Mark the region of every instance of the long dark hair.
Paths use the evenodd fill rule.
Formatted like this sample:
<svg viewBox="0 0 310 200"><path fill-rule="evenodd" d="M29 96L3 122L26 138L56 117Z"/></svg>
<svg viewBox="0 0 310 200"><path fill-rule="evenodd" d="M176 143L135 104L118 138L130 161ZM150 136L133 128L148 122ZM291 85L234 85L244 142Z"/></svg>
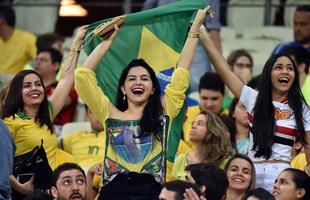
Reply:
<svg viewBox="0 0 310 200"><path fill-rule="evenodd" d="M159 117L163 115L163 109L161 104L160 87L159 83L156 77L154 70L142 59L134 59L129 63L127 67L123 70L119 80L119 84L117 93L116 106L120 111L124 111L128 109L128 105L127 98L124 102L124 95L121 89L129 72L129 70L135 67L142 67L147 70L149 74L153 84L153 88L154 92L149 98L147 103L144 109L142 119L141 117L140 123L141 133L152 133L156 135L154 136L159 136L162 129L161 121Z"/></svg>
<svg viewBox="0 0 310 200"><path fill-rule="evenodd" d="M298 169L290 168L284 169L281 173L285 171L290 173L292 177L292 179L294 183L296 188L299 189L303 188L305 191L305 192L304 196L299 199L304 200L309 200L310 198L310 178L305 172Z"/></svg>
<svg viewBox="0 0 310 200"><path fill-rule="evenodd" d="M45 89L42 79L38 73L32 70L24 70L15 75L11 82L5 102L3 111L2 118L13 116L18 112L23 111L24 107L24 102L22 96L22 92L24 77L30 74L34 74L38 76L44 89ZM39 107L35 120L35 122L39 122L40 127L44 126L42 125L47 125L49 130L53 133L53 126L52 122L50 118L50 114L48 106L48 102L46 93L45 92L44 97L44 98Z"/></svg>
<svg viewBox="0 0 310 200"><path fill-rule="evenodd" d="M273 66L279 57L285 56L292 61L294 68L295 78L291 87L288 93L288 103L294 114L300 141L304 144L306 144L305 136L305 132L303 122L303 117L302 113L303 109L303 103L306 103L300 89L298 72L297 67L295 63L288 55L284 54L276 54L268 59L264 67L260 78L260 82L258 90L258 94L253 111L254 113L253 126L251 130L253 134L254 143L253 150L257 151L254 156L258 157L262 156L267 159L271 157L272 151L272 146L274 142L275 122L275 112L274 107L272 101L272 92L271 73Z"/></svg>

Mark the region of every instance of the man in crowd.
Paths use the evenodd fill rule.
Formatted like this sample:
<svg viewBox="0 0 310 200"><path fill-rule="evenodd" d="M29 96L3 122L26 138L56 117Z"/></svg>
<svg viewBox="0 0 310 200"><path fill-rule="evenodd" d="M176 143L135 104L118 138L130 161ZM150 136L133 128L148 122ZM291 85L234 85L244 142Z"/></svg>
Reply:
<svg viewBox="0 0 310 200"><path fill-rule="evenodd" d="M54 198L58 200L68 200L75 199L86 200L86 196L87 186L85 173L79 165L72 163L64 163L55 169L53 173L52 182L51 193Z"/></svg>
<svg viewBox="0 0 310 200"><path fill-rule="evenodd" d="M197 185L192 183L186 182L180 180L177 180L169 182L163 184L163 188L159 196L159 200L182 200L184 199L184 195L187 189L193 189L196 194L200 196L201 194L201 193L198 186Z"/></svg>
<svg viewBox="0 0 310 200"><path fill-rule="evenodd" d="M186 177L187 181L193 183L197 184L200 188L200 191L205 194L203 195L207 198L205 199L219 200L223 199L225 195L228 186L228 182L227 177L224 171L217 166L212 163L199 163L197 164L192 164L187 166L185 170L187 171L187 175Z"/></svg>
<svg viewBox="0 0 310 200"><path fill-rule="evenodd" d="M15 28L15 13L11 6L0 6L0 66L0 73L11 74L15 74L22 70L26 64L30 61L35 59L37 50L35 45L36 37L32 33L28 32Z"/></svg>
<svg viewBox="0 0 310 200"><path fill-rule="evenodd" d="M308 50L309 53L310 51L310 5L302 5L297 7L294 16L293 23L294 41L288 43L284 43L280 44L274 49L272 54L275 54L280 53L286 48L289 46L302 46Z"/></svg>

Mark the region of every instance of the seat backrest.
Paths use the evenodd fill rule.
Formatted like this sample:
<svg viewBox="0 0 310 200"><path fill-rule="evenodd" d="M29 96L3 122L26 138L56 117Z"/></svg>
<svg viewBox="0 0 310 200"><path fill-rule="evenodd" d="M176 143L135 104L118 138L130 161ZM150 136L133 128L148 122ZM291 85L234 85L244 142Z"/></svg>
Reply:
<svg viewBox="0 0 310 200"><path fill-rule="evenodd" d="M43 34L49 32L54 32L55 27L57 19L59 8L60 7L56 6L59 0L19 0L14 3L14 7L16 15L16 27L29 31L37 35ZM30 6L38 3L42 4L42 6Z"/></svg>
<svg viewBox="0 0 310 200"><path fill-rule="evenodd" d="M236 29L237 33L241 33L244 28L259 27L264 26L265 2L265 0L230 0L229 3L227 11L227 22L228 26L233 27ZM272 6L271 13L271 22L275 21L274 20L276 7ZM276 4L280 1L278 0L272 0L272 4Z"/></svg>
<svg viewBox="0 0 310 200"><path fill-rule="evenodd" d="M243 38L246 39L260 39L273 40L277 40L280 42L278 43L284 42L288 42L293 40L293 37L292 28L288 27L278 26L263 26L265 27L260 27L244 29L243 32Z"/></svg>
<svg viewBox="0 0 310 200"><path fill-rule="evenodd" d="M61 132L61 136L59 137L63 137L73 132L80 131L91 131L91 126L90 122L70 122L72 123L67 123L64 125L63 126Z"/></svg>

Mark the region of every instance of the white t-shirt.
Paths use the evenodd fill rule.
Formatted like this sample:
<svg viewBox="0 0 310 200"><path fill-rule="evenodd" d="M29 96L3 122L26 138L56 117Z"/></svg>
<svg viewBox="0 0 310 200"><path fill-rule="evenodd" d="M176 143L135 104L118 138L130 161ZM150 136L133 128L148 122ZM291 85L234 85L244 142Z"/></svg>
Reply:
<svg viewBox="0 0 310 200"><path fill-rule="evenodd" d="M291 149L295 139L299 135L297 128L293 111L289 106L287 99L286 101L282 102L272 101L275 108L275 112L276 124L275 128L274 143L272 147L272 154L269 160L278 160L291 161ZM247 86L244 86L241 91L240 102L243 103L246 108L248 115L248 119L251 127L253 120L253 108L254 108L258 92L255 90ZM305 131L310 131L310 108L304 104L303 109L303 115L304 125ZM250 142L249 146L248 155L253 161L267 160L262 157L254 157L255 151L252 150L253 146L253 135L254 134L250 133ZM265 110L261 112L266 112Z"/></svg>

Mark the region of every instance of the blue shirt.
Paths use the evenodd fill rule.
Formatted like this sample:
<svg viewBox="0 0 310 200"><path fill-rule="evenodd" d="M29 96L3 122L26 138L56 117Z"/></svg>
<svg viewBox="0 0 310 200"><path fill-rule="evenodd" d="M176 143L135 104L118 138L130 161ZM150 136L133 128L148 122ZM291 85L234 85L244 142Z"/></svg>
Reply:
<svg viewBox="0 0 310 200"><path fill-rule="evenodd" d="M1 118L0 121L0 161L1 165L0 170L0 200L11 200L11 190L9 182L9 177L12 173L13 165L13 161L15 153L15 149L16 149L13 138L12 138L11 134L5 124L3 122Z"/></svg>
<svg viewBox="0 0 310 200"><path fill-rule="evenodd" d="M272 55L276 55L275 54L283 52L286 48L293 46L302 46L302 43L295 41L287 43L282 43L276 46L273 51L272 54ZM310 47L309 47L305 49L309 50L308 51L310 54Z"/></svg>

